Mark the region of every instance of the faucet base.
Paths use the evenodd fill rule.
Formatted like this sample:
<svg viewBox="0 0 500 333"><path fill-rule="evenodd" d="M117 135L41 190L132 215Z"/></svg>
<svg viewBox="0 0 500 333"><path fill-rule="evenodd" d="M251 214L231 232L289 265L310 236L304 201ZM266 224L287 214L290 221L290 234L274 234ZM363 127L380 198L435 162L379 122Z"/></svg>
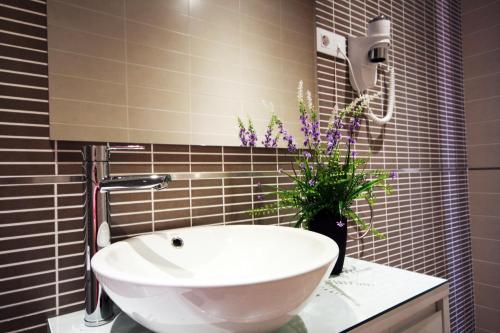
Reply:
<svg viewBox="0 0 500 333"><path fill-rule="evenodd" d="M116 316L113 312L110 316L104 319L100 319L91 321L89 321L86 319L84 319L84 323L86 327L96 327L100 326L105 325L111 322L115 319Z"/></svg>
<svg viewBox="0 0 500 333"><path fill-rule="evenodd" d="M84 321L85 326L88 327L97 327L105 325L111 322L112 322L115 317L114 316L106 320L96 321L98 322L92 322Z"/></svg>

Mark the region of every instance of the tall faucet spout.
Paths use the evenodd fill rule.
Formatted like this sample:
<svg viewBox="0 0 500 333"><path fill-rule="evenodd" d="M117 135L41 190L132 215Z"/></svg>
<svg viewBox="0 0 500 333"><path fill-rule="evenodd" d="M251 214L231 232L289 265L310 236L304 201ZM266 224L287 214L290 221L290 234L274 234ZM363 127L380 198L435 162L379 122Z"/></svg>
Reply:
<svg viewBox="0 0 500 333"><path fill-rule="evenodd" d="M171 180L171 176L167 174L163 175L155 175L133 176L119 176L109 177L104 179L100 181L99 188L100 192L103 193L115 191L140 190L141 189L151 189L160 190L166 188Z"/></svg>

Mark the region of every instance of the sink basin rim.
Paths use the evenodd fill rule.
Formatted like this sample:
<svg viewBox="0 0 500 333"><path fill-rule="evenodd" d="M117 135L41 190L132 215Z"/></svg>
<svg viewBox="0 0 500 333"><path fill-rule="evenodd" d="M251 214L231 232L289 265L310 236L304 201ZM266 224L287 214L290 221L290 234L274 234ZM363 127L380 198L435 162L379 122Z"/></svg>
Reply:
<svg viewBox="0 0 500 333"><path fill-rule="evenodd" d="M137 285L157 287L192 288L207 288L232 287L265 283L282 280L302 275L316 270L328 265L333 266L333 262L337 259L339 251L337 244L331 239L321 234L297 228L277 226L259 225L239 225L229 226L204 226L190 227L159 231L133 237L113 244L97 252L92 259L91 264L93 270L99 279L103 277L109 279L121 282ZM305 269L296 270L291 274L280 273L272 277L262 278L252 278L239 281L217 281L212 282L191 280L187 281L178 278L174 280L168 281L153 277L132 277L128 276L114 267L110 267L105 261L106 254L119 244L123 244L132 239L148 236L159 233L177 233L182 234L183 231L207 229L214 229L216 228L248 229L259 228L282 228L287 232L308 233L307 237L312 237L325 245L325 251L320 254L321 259L316 258L316 262L314 264L308 264Z"/></svg>

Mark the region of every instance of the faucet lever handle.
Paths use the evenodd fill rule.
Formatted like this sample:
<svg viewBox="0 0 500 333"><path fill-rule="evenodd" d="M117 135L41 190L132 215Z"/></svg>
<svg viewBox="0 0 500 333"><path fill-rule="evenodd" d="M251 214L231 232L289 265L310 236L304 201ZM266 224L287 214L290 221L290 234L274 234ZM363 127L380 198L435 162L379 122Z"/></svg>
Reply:
<svg viewBox="0 0 500 333"><path fill-rule="evenodd" d="M140 145L125 145L121 146L108 146L107 149L108 152L119 151L130 151L141 150L145 150L145 147Z"/></svg>

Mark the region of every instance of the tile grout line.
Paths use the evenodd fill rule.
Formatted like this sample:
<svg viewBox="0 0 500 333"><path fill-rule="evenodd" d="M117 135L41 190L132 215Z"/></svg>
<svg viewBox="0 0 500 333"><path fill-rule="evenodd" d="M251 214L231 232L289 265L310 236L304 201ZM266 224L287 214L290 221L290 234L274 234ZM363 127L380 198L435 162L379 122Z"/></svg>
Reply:
<svg viewBox="0 0 500 333"><path fill-rule="evenodd" d="M54 219L55 217L54 226L54 239L55 245L54 243L55 251L55 285L56 315L59 315L60 308L59 295L60 291L59 287L59 237L58 214L58 209L59 205L58 200L58 185L54 183ZM58 163L58 141L53 141L54 143L55 174L59 176Z"/></svg>
<svg viewBox="0 0 500 333"><path fill-rule="evenodd" d="M222 193L222 210L223 224L226 225L226 209L225 190L225 179L223 178L221 179ZM225 155L224 146L222 146L221 148L221 152L222 158L221 156L222 162L222 172L225 172Z"/></svg>
<svg viewBox="0 0 500 333"><path fill-rule="evenodd" d="M151 208L152 226L152 232L155 232L156 227L155 224L156 224L155 217L155 198L154 191L152 188L150 191ZM155 174L154 165L154 144L150 144L150 156L151 170L151 174Z"/></svg>

